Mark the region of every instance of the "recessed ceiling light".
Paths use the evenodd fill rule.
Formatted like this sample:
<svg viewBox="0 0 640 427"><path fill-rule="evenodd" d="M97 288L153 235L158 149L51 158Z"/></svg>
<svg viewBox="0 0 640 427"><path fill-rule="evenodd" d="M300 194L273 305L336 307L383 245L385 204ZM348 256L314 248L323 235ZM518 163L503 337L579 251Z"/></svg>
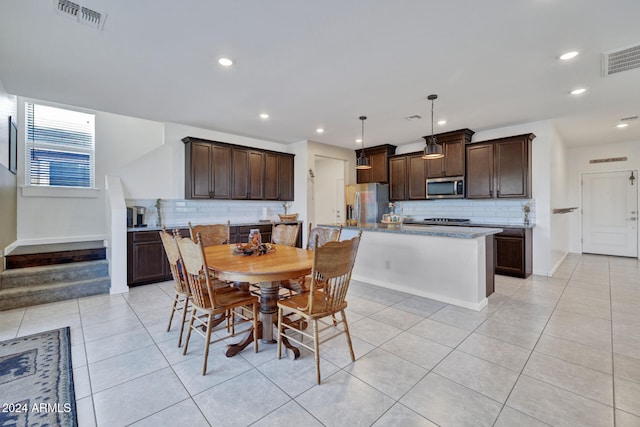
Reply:
<svg viewBox="0 0 640 427"><path fill-rule="evenodd" d="M620 128L624 128L630 125L627 123L620 123L615 127Z"/></svg>
<svg viewBox="0 0 640 427"><path fill-rule="evenodd" d="M362 139L360 138L358 138L354 141L359 144L360 143L362 142Z"/></svg>
<svg viewBox="0 0 640 427"><path fill-rule="evenodd" d="M316 131L318 133L323 133L324 131L324 129L322 128L317 128Z"/></svg>
<svg viewBox="0 0 640 427"><path fill-rule="evenodd" d="M574 58L578 55L578 52L576 51L570 51L572 52L568 52L560 56L559 59L564 60L568 60Z"/></svg>
<svg viewBox="0 0 640 427"><path fill-rule="evenodd" d="M261 115L260 113L260 118L264 119L268 119L270 117L269 114L263 113Z"/></svg>
<svg viewBox="0 0 640 427"><path fill-rule="evenodd" d="M224 57L222 57L218 59L218 63L223 66L227 67L233 65L233 61L231 59Z"/></svg>
<svg viewBox="0 0 640 427"><path fill-rule="evenodd" d="M443 125L447 123L447 121L445 120L441 120L436 123L439 125Z"/></svg>
<svg viewBox="0 0 640 427"><path fill-rule="evenodd" d="M577 88L579 89L572 90L570 93L573 95L578 95L582 94L587 91L586 90L585 88Z"/></svg>

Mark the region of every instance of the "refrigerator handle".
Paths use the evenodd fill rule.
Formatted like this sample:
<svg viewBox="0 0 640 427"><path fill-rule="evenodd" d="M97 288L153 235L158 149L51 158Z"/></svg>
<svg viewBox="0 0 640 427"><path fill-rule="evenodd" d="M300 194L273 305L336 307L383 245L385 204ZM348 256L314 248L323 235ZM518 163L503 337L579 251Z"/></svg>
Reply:
<svg viewBox="0 0 640 427"><path fill-rule="evenodd" d="M359 225L360 223L360 212L361 208L360 199L360 192L356 191L355 194L355 219L357 224Z"/></svg>

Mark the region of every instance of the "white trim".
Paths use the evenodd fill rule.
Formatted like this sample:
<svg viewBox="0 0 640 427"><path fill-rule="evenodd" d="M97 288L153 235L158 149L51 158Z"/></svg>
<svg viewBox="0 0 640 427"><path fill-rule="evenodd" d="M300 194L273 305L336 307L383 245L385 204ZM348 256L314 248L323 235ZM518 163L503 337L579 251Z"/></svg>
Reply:
<svg viewBox="0 0 640 427"><path fill-rule="evenodd" d="M58 237L45 238L39 239L22 239L15 242L13 246L14 248L20 246L41 245L46 244L73 243L89 241L105 241L105 235L90 235L88 236Z"/></svg>
<svg viewBox="0 0 640 427"><path fill-rule="evenodd" d="M87 188L67 187L45 186L21 186L21 195L24 197L43 197L76 198L98 198L100 190L99 188Z"/></svg>

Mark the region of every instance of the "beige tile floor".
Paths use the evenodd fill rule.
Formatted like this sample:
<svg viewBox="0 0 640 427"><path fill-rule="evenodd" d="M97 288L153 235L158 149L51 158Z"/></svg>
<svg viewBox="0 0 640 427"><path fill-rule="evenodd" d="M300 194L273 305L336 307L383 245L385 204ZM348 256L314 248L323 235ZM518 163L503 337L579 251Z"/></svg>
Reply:
<svg viewBox="0 0 640 427"><path fill-rule="evenodd" d="M323 384L315 385L313 355L304 351L300 360L276 359L275 345L261 344L257 355L249 348L233 358L224 357L222 342L211 349L208 375L201 376L202 338L194 335L187 356L177 346L177 327L165 332L173 290L170 282L132 288L128 295L95 296L0 313L0 340L67 325L71 327L75 388L80 426L234 426L352 426L356 425L395 426L640 426L640 263L635 259L570 254L553 278L533 276L526 280L496 276L496 291L485 310L477 312L353 281L349 294L348 314L357 360L351 364L346 345L341 336L321 347Z"/></svg>

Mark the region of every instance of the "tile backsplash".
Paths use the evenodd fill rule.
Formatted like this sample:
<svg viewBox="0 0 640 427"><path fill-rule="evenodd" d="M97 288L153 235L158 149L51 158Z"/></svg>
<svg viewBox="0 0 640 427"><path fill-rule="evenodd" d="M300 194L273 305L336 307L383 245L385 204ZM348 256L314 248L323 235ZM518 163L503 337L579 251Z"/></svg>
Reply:
<svg viewBox="0 0 640 427"><path fill-rule="evenodd" d="M535 200L522 199L514 200L490 200L446 199L448 200L418 201L406 201L396 203L396 211L404 216L419 220L426 218L468 218L473 222L487 224L520 225L524 224L524 207L527 203L530 207L529 218L529 224L535 224Z"/></svg>
<svg viewBox="0 0 640 427"><path fill-rule="evenodd" d="M190 220L193 224L210 223L224 223L229 220L234 223L254 222L261 219L278 220L278 213L284 214L283 202L277 201L249 201L199 200L160 199L160 210L161 224L158 218L157 199L126 199L126 206L142 206L146 208L145 222L150 226L166 225L171 227L176 226L186 226Z"/></svg>

